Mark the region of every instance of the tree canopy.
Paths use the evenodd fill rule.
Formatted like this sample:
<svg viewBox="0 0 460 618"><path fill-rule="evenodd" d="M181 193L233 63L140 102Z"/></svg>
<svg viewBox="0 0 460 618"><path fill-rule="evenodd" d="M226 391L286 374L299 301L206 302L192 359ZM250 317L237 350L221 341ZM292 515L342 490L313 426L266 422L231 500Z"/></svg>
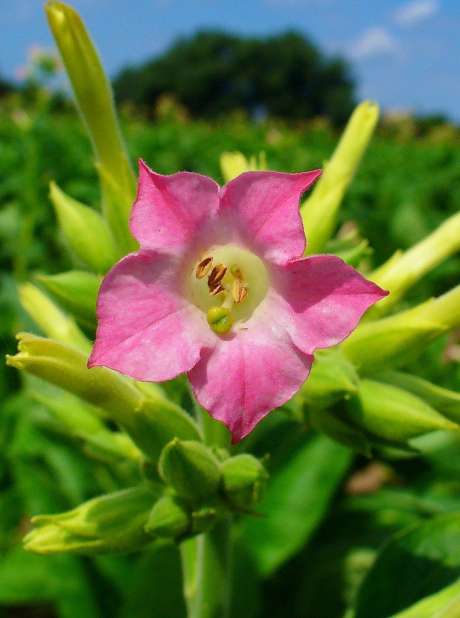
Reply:
<svg viewBox="0 0 460 618"><path fill-rule="evenodd" d="M240 36L219 31L201 31L190 37L178 40L163 54L139 66L126 68L117 75L113 83L118 101L131 101L142 106L152 106L161 95L170 94L196 117L217 117L237 109L245 109L251 117L267 115L295 120L326 114L336 125L341 123L349 116L354 104L354 83L347 63L339 57L328 58L304 36L292 31L262 38Z"/></svg>

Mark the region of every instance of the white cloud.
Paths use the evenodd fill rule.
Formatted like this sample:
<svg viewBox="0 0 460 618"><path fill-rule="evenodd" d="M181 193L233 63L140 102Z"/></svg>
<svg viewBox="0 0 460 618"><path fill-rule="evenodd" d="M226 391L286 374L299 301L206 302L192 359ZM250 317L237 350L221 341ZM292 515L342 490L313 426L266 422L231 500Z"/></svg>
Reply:
<svg viewBox="0 0 460 618"><path fill-rule="evenodd" d="M414 0L405 4L395 11L394 18L395 22L400 26L407 27L424 20L436 14L439 10L439 4L438 0Z"/></svg>
<svg viewBox="0 0 460 618"><path fill-rule="evenodd" d="M350 46L348 52L351 59L360 60L378 56L393 55L398 51L398 45L394 38L382 27L372 27L362 33Z"/></svg>

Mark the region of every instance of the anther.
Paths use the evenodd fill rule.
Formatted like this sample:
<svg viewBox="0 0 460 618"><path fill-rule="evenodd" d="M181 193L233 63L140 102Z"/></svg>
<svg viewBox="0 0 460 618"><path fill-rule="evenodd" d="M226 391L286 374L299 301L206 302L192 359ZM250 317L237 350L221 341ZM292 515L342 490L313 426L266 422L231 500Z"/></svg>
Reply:
<svg viewBox="0 0 460 618"><path fill-rule="evenodd" d="M221 284L217 284L217 286L209 290L209 294L212 296L216 296L221 293L225 291L225 289Z"/></svg>
<svg viewBox="0 0 460 618"><path fill-rule="evenodd" d="M227 267L223 264L217 264L212 270L209 276L208 281L208 285L210 289L214 289L221 281L227 272Z"/></svg>
<svg viewBox="0 0 460 618"><path fill-rule="evenodd" d="M197 279L201 279L203 278L208 274L212 267L213 259L212 257L207 257L201 261L197 266L195 274Z"/></svg>
<svg viewBox="0 0 460 618"><path fill-rule="evenodd" d="M248 291L247 287L243 285L240 279L234 279L232 286L232 296L235 303L238 304L244 301L248 295Z"/></svg>

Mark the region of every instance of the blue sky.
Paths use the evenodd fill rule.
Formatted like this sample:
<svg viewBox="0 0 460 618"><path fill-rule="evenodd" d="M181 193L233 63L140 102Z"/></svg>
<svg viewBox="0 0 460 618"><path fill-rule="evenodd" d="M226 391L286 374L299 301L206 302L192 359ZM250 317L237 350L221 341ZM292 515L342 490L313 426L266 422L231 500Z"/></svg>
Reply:
<svg viewBox="0 0 460 618"><path fill-rule="evenodd" d="M145 59L164 50L177 36L192 33L198 28L219 27L242 33L263 35L295 27L308 35L327 53L343 53L350 61L358 83L360 96L375 99L386 109L411 109L422 113L443 112L460 122L460 0L129 0L73 0L73 4L83 16L99 48L105 65L112 76L123 65ZM42 0L0 0L0 73L13 78L19 67L25 63L28 49L35 44L51 47L52 43L44 17Z"/></svg>

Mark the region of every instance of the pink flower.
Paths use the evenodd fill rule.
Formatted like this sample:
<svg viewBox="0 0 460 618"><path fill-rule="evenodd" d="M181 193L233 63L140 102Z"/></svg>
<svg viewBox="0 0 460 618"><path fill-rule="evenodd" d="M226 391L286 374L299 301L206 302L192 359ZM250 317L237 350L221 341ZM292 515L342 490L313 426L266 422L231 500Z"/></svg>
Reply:
<svg viewBox="0 0 460 618"><path fill-rule="evenodd" d="M131 213L130 228L140 245L139 251L125 257L112 268L102 283L97 305L98 325L96 341L87 366L105 366L142 381L165 381L186 371L198 402L215 418L228 426L235 442L246 436L263 417L292 397L308 377L316 349L334 346L350 334L366 310L387 294L336 256L322 255L304 258L305 238L298 207L300 196L320 175L320 170L302 173L246 172L220 188L211 178L194 173L182 172L167 176L156 174L141 161L138 194Z"/></svg>

